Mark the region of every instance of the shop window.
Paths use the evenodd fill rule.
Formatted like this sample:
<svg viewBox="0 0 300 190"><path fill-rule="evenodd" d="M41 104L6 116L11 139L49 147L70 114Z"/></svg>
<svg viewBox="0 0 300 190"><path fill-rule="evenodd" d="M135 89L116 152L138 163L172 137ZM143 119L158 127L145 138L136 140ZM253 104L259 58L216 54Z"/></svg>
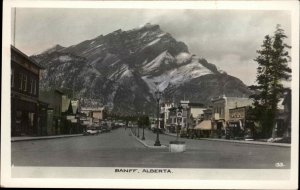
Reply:
<svg viewBox="0 0 300 190"><path fill-rule="evenodd" d="M19 90L22 90L23 88L23 75L21 72L19 75Z"/></svg>
<svg viewBox="0 0 300 190"><path fill-rule="evenodd" d="M32 112L28 113L29 124L30 126L34 126L34 113L30 113Z"/></svg>
<svg viewBox="0 0 300 190"><path fill-rule="evenodd" d="M23 75L24 89L24 91L27 91L27 75Z"/></svg>
<svg viewBox="0 0 300 190"><path fill-rule="evenodd" d="M37 84L36 80L32 80L34 81L33 84L34 89L33 87L34 93L32 94L37 95Z"/></svg>
<svg viewBox="0 0 300 190"><path fill-rule="evenodd" d="M32 78L30 80L30 93L33 94L34 92L33 88L33 84L34 82Z"/></svg>
<svg viewBox="0 0 300 190"><path fill-rule="evenodd" d="M14 87L14 69L12 67L11 72L11 87Z"/></svg>
<svg viewBox="0 0 300 190"><path fill-rule="evenodd" d="M18 134L22 132L22 112L20 111L16 111L15 114L16 114L15 117L15 121L11 121L13 122L13 125L12 125L14 133Z"/></svg>
<svg viewBox="0 0 300 190"><path fill-rule="evenodd" d="M22 112L20 111L16 111L16 124L20 124L22 119Z"/></svg>

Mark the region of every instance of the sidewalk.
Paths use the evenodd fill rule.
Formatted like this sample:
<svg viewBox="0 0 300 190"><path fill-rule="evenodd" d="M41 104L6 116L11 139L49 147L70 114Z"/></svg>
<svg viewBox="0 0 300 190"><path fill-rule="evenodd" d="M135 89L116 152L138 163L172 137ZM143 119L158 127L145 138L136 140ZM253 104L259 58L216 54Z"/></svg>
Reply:
<svg viewBox="0 0 300 190"><path fill-rule="evenodd" d="M160 149L164 149L169 147L166 145L161 144L161 146L154 146L155 142L155 140L151 139L149 139L149 135L145 140L141 140L141 134L139 139L138 137L134 135L132 130L130 130L131 132L132 137L134 138L146 147L149 148Z"/></svg>
<svg viewBox="0 0 300 190"><path fill-rule="evenodd" d="M82 134L74 134L72 135L63 135L47 136L31 137L26 136L22 137L11 137L11 142L23 141L38 140L51 139L60 138L75 137L84 135Z"/></svg>
<svg viewBox="0 0 300 190"><path fill-rule="evenodd" d="M262 142L258 141L252 141L236 140L221 139L211 138L199 138L199 140L203 140L216 141L232 143L237 143L248 144L263 145L276 146L287 147L291 147L291 144L281 143ZM173 134L171 133L166 132L163 134L171 136L175 136L176 138L176 134ZM196 140L195 138L194 140Z"/></svg>

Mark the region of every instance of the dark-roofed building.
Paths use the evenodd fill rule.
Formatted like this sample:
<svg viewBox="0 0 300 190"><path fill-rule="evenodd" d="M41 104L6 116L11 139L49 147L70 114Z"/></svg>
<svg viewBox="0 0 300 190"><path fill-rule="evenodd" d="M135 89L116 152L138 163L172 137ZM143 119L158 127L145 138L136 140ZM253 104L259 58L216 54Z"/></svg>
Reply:
<svg viewBox="0 0 300 190"><path fill-rule="evenodd" d="M48 108L47 112L48 117L47 126L47 135L56 135L61 134L62 130L61 120L62 118L62 109L63 97L64 93L61 91L57 89L52 89L48 90L40 91L40 100L44 102L48 103Z"/></svg>
<svg viewBox="0 0 300 190"><path fill-rule="evenodd" d="M25 54L13 46L11 46L11 136L32 136L41 135L42 131L39 127L41 120L39 112L39 108L40 104L44 107L48 105L38 100L39 94L39 86L40 72L43 68Z"/></svg>
<svg viewBox="0 0 300 190"><path fill-rule="evenodd" d="M251 140L254 136L254 127L253 115L251 115L251 106L240 106L242 107L237 107L230 109L229 110L229 119L227 122L228 125L226 129L226 138L234 138L232 139L238 138L236 139L243 138L251 138Z"/></svg>

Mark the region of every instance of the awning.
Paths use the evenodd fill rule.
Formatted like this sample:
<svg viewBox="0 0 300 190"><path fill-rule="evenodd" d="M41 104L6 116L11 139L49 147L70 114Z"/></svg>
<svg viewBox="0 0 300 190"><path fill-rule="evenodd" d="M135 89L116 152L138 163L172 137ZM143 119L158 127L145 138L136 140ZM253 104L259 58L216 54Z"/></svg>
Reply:
<svg viewBox="0 0 300 190"><path fill-rule="evenodd" d="M197 130L212 130L211 120L205 120L203 121L197 125L194 129Z"/></svg>

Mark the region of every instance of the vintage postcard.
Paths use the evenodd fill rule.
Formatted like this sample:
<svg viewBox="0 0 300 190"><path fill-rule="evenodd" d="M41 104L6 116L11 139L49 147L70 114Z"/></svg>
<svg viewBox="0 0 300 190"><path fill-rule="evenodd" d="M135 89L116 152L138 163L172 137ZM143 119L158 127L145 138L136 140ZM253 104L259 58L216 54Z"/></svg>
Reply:
<svg viewBox="0 0 300 190"><path fill-rule="evenodd" d="M59 1L23 1L5 0L4 4L3 21L2 65L1 176L1 187L121 188L188 189L297 189L298 179L299 109L298 103L299 91L299 1Z"/></svg>

